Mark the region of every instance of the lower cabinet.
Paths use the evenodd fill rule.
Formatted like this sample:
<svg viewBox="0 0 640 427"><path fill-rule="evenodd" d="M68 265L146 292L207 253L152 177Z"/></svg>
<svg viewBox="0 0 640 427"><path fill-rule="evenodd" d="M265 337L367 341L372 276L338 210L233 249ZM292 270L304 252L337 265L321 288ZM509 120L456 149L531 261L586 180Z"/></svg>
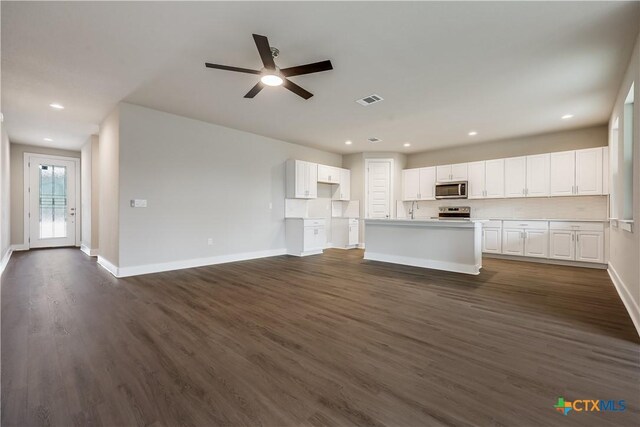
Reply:
<svg viewBox="0 0 640 427"><path fill-rule="evenodd" d="M544 221L503 221L503 233L502 252L503 254L533 257L547 258L549 241L548 222Z"/></svg>
<svg viewBox="0 0 640 427"><path fill-rule="evenodd" d="M326 240L325 219L293 218L286 218L286 233L287 252L289 255L300 256L304 256L318 254L322 253L326 245Z"/></svg>
<svg viewBox="0 0 640 427"><path fill-rule="evenodd" d="M578 222L553 221L550 224L550 253L549 258L556 259L581 261L582 262L604 263L604 223Z"/></svg>
<svg viewBox="0 0 640 427"><path fill-rule="evenodd" d="M501 221L489 221L483 224L483 238L482 249L484 253L502 253L502 226Z"/></svg>
<svg viewBox="0 0 640 427"><path fill-rule="evenodd" d="M359 222L357 218L332 218L332 225L331 230L333 247L348 249L357 247L359 242Z"/></svg>

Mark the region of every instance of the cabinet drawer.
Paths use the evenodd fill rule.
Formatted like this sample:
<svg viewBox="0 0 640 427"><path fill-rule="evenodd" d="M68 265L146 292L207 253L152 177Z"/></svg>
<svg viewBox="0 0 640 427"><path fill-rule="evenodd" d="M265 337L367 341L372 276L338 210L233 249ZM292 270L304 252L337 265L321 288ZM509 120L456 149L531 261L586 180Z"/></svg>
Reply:
<svg viewBox="0 0 640 427"><path fill-rule="evenodd" d="M501 228L502 226L502 221L498 220L490 220L492 221L487 221L482 223L482 227L485 229L490 228Z"/></svg>
<svg viewBox="0 0 640 427"><path fill-rule="evenodd" d="M549 227L553 230L559 230L582 231L595 231L604 232L604 223L598 222L584 222L562 221L551 221Z"/></svg>
<svg viewBox="0 0 640 427"><path fill-rule="evenodd" d="M503 221L503 228L520 229L544 229L544 230L548 229L548 221L525 221L510 220L508 221Z"/></svg>
<svg viewBox="0 0 640 427"><path fill-rule="evenodd" d="M323 219L306 219L304 220L303 221L304 227L323 226L325 225L325 220Z"/></svg>

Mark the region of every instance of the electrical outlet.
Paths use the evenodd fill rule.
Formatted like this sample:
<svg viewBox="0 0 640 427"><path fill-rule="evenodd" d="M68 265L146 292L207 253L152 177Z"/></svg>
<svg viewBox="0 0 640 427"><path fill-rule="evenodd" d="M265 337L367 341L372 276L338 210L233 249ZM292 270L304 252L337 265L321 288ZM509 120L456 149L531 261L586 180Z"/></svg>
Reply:
<svg viewBox="0 0 640 427"><path fill-rule="evenodd" d="M212 238L208 238L207 240L207 244L209 245L213 245L213 240Z"/></svg>
<svg viewBox="0 0 640 427"><path fill-rule="evenodd" d="M145 199L132 199L130 202L130 206L134 208L146 208L147 206L147 200Z"/></svg>

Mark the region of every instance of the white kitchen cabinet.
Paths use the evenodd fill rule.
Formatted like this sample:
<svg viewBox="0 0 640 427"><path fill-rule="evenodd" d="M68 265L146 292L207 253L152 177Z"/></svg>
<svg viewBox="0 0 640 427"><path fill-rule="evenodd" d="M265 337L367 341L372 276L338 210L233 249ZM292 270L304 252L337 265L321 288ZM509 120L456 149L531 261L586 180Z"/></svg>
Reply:
<svg viewBox="0 0 640 427"><path fill-rule="evenodd" d="M498 253L498 254L502 252L502 221L488 221L485 223L483 223L483 240L482 249L483 253Z"/></svg>
<svg viewBox="0 0 640 427"><path fill-rule="evenodd" d="M503 254L546 258L548 255L548 222L544 221L503 221Z"/></svg>
<svg viewBox="0 0 640 427"><path fill-rule="evenodd" d="M526 256L533 257L548 258L548 230L544 229L535 229L533 230L525 230L524 237L525 237L524 248L524 255Z"/></svg>
<svg viewBox="0 0 640 427"><path fill-rule="evenodd" d="M599 195L603 193L603 151L601 147L596 148L579 150L575 151L575 162L576 166L575 173L575 190L577 195Z"/></svg>
<svg viewBox="0 0 640 427"><path fill-rule="evenodd" d="M287 218L285 221L285 235L287 247L287 254L297 256L304 256L318 254L322 253L326 245L325 219L295 218Z"/></svg>
<svg viewBox="0 0 640 427"><path fill-rule="evenodd" d="M419 168L419 189L418 200L435 200L435 193L436 171L436 167L428 167L424 168Z"/></svg>
<svg viewBox="0 0 640 427"><path fill-rule="evenodd" d="M468 163L468 197L472 199L487 198L500 198L504 197L504 159L484 161Z"/></svg>
<svg viewBox="0 0 640 427"><path fill-rule="evenodd" d="M581 262L604 263L604 224L599 222L581 222L559 221L552 221L550 224L550 251L549 258L556 259L581 261Z"/></svg>
<svg viewBox="0 0 640 427"><path fill-rule="evenodd" d="M603 183L602 194L608 196L609 192L610 172L609 147L607 146L602 148L602 160L603 170L602 174L603 178Z"/></svg>
<svg viewBox="0 0 640 427"><path fill-rule="evenodd" d="M435 191L436 167L427 167L425 168L406 169L402 171L402 192L404 201L423 200L435 200Z"/></svg>
<svg viewBox="0 0 640 427"><path fill-rule="evenodd" d="M505 197L505 188L504 159L498 159L494 160L489 160L485 162L485 198L501 198Z"/></svg>
<svg viewBox="0 0 640 427"><path fill-rule="evenodd" d="M339 175L339 185L335 188L333 198L335 200L349 201L350 199L351 172L347 169L338 169Z"/></svg>
<svg viewBox="0 0 640 427"><path fill-rule="evenodd" d="M483 160L478 162L474 162L468 163L468 199L480 199L485 197L485 163Z"/></svg>
<svg viewBox="0 0 640 427"><path fill-rule="evenodd" d="M576 260L584 262L604 263L604 233L596 231L576 231Z"/></svg>
<svg viewBox="0 0 640 427"><path fill-rule="evenodd" d="M502 247L502 253L509 255L518 255L522 256L524 253L524 230L517 228L503 228Z"/></svg>
<svg viewBox="0 0 640 427"><path fill-rule="evenodd" d="M346 249L355 248L359 242L359 222L357 218L332 218L332 242L333 247Z"/></svg>
<svg viewBox="0 0 640 427"><path fill-rule="evenodd" d="M527 156L526 161L526 182L525 197L544 197L549 196L549 170L550 154L542 154L540 155Z"/></svg>
<svg viewBox="0 0 640 427"><path fill-rule="evenodd" d="M568 151L564 152L551 153L550 158L550 196L570 196L575 194L575 151Z"/></svg>
<svg viewBox="0 0 640 427"><path fill-rule="evenodd" d="M441 165L436 167L436 172L437 182L465 181L468 180L467 167L467 163L459 163L461 164L445 165Z"/></svg>
<svg viewBox="0 0 640 427"><path fill-rule="evenodd" d="M336 184L340 184L340 168L324 165L318 164L317 169L318 167L317 176L317 181L321 183Z"/></svg>
<svg viewBox="0 0 640 427"><path fill-rule="evenodd" d="M308 199L317 198L317 180L318 164L299 160L288 160L286 163L286 190L287 198L297 198Z"/></svg>
<svg viewBox="0 0 640 427"><path fill-rule="evenodd" d="M504 171L505 193L505 197L525 197L526 179L526 157L520 157L508 158L504 160Z"/></svg>
<svg viewBox="0 0 640 427"><path fill-rule="evenodd" d="M406 169L402 171L402 192L404 201L411 201L419 199L420 187L420 171L419 167L414 169Z"/></svg>
<svg viewBox="0 0 640 427"><path fill-rule="evenodd" d="M575 235L574 231L564 230L552 230L550 232L550 249L549 258L567 260L575 260Z"/></svg>

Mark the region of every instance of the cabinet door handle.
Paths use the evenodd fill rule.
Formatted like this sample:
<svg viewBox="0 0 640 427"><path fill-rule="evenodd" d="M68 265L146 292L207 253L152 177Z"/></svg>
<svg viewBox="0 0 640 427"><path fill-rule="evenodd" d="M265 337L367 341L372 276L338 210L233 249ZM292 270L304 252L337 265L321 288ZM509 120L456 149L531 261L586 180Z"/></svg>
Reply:
<svg viewBox="0 0 640 427"><path fill-rule="evenodd" d="M574 186L576 187L576 194L575 192L576 196L579 192L579 188L578 185Z"/></svg>
<svg viewBox="0 0 640 427"><path fill-rule="evenodd" d="M580 242L579 241L579 234L576 234L576 241Z"/></svg>
<svg viewBox="0 0 640 427"><path fill-rule="evenodd" d="M572 233L572 241L576 240L575 239L575 235L576 234Z"/></svg>

